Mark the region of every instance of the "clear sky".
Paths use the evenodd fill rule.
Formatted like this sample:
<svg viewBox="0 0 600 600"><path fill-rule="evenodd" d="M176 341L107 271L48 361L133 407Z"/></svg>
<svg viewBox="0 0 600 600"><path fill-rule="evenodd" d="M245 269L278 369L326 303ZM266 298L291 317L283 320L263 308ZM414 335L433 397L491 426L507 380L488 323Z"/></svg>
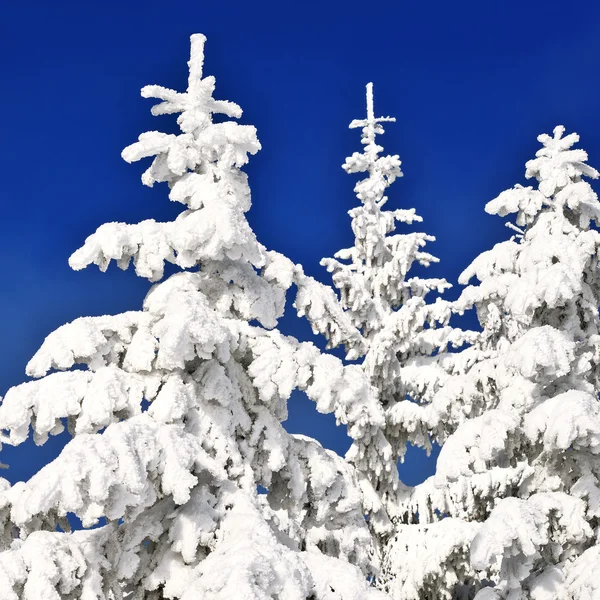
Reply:
<svg viewBox="0 0 600 600"><path fill-rule="evenodd" d="M428 272L453 282L475 256L511 235L500 218L485 215L483 205L514 183L524 183L524 164L537 150L536 136L560 123L580 134L593 166L600 167L600 3L594 0L570 4L563 1L407 2L306 1L288 2L94 1L5 1L0 8L0 120L2 179L0 190L0 332L0 393L25 380L24 366L50 331L79 316L110 314L138 308L150 284L130 271L70 271L66 258L104 221L171 220L182 208L168 201L165 184L146 189L138 180L147 164L126 165L119 152L146 130L172 131L174 118L150 116L151 101L139 97L141 86L154 83L184 91L190 33L207 34L205 73L217 76L217 98L235 101L245 110L241 122L256 125L263 148L247 168L254 198L249 220L262 243L302 264L308 273L329 282L318 260L353 243L347 211L358 203L352 191L355 180L340 168L345 156L361 148L358 130L348 130L348 122L365 114L364 85L374 81L376 113L398 118L379 139L387 152L401 155L405 176L391 187L389 207L415 208L425 219L420 229L438 238L428 249L443 260ZM290 404L289 430L315 436L325 445L343 453L349 443L344 433L298 394ZM14 481L28 477L59 452L63 439L39 447L3 448L0 459L12 465L3 475ZM433 462L412 451L401 473L409 484L432 474ZM281 328L303 339L313 339L309 327L290 313ZM446 295L455 298L459 285Z"/></svg>

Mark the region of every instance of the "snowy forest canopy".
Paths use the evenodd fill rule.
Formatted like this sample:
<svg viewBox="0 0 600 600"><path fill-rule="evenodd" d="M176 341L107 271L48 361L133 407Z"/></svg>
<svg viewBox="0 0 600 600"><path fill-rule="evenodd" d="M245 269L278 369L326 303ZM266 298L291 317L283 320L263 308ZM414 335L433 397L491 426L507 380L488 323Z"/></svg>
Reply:
<svg viewBox="0 0 600 600"><path fill-rule="evenodd" d="M588 180L599 177L577 145L579 137L560 126L537 138L541 146L525 167L530 186L517 184L484 205L487 213L509 218L506 240L478 256L460 275L461 293L455 301L443 300L448 281L413 274L439 260L427 250L434 238L414 227L423 221L414 208L389 207L386 191L402 174L399 155L385 155L380 138L393 117L375 117L372 83L367 85L366 117L349 123L361 133L361 149L345 159L344 170L355 177L356 206L349 211L354 244L321 261L333 285L318 282L287 257L260 244L245 216L251 206L250 183L242 168L261 148L254 126L237 123L243 112L235 102L214 99L215 78L203 74L205 36L192 35L187 90L182 93L153 84L142 89L142 97L157 99L152 115L177 114L178 134L147 131L121 153L127 163L150 159L142 184L167 183L169 199L184 206L171 222L105 223L68 260L75 271L93 264L106 271L112 261L153 283L139 311L73 320L50 334L25 369L32 380L7 390L0 405L0 444L18 447L32 436L38 446L67 429L71 438L60 455L27 481L13 484L0 477L0 600L222 600L240 598L251 600L592 600L600 598L595 569L600 567L600 378L600 234L600 203ZM302 391L322 414L333 414L353 441L344 457L306 436L289 434L284 427L293 390ZM430 451L433 443L442 446L434 475L416 486L405 485L397 470L410 444ZM289 297L296 311L326 343L326 350L278 331ZM466 311L475 311L480 326L471 332L455 324ZM84 528L72 530L70 517L79 518ZM344 348L344 360L328 350Z"/></svg>

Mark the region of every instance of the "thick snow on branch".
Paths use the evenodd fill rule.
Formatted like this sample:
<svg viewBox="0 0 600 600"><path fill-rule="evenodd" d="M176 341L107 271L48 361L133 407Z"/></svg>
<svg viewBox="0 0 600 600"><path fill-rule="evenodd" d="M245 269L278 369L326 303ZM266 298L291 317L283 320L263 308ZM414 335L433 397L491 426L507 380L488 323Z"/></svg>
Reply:
<svg viewBox="0 0 600 600"><path fill-rule="evenodd" d="M194 211L184 211L172 223L158 223L150 219L135 225L128 225L121 223L108 223L100 227L70 259L71 268L79 270L92 263L98 265L103 272L107 269L111 260L115 260L120 268L127 269L132 257L137 275L156 282L163 277L165 261L184 268L191 268L203 262L244 259L257 267L264 265L264 256L242 213L235 211L226 200L210 208L204 208Z"/></svg>
<svg viewBox="0 0 600 600"><path fill-rule="evenodd" d="M333 452L322 448L318 442L304 436L295 435L291 441L292 451L287 465L273 477L269 488L272 493L268 498L276 520L283 531L301 547L308 549L327 549L329 555L342 557L359 566L367 575L374 550L367 524L364 518L360 492L355 474L349 464Z"/></svg>
<svg viewBox="0 0 600 600"><path fill-rule="evenodd" d="M118 597L118 586L105 585L104 578L110 580L110 565L105 555L105 546L112 528L105 528L91 531L80 531L70 534L42 531L34 532L24 540L15 540L10 550L0 553L0 599L5 600L58 600L79 598L83 600L109 599Z"/></svg>
<svg viewBox="0 0 600 600"><path fill-rule="evenodd" d="M94 371L75 371L51 374L37 381L28 382L12 388L7 393L0 407L0 428L10 433L4 441L12 445L17 445L25 441L29 434L29 426L33 428L36 443L43 444L47 439L49 434L56 435L64 430L62 420L69 418L74 420L74 433L93 433L120 419L140 414L142 398L152 398L160 381L155 377L130 374L112 365Z"/></svg>
<svg viewBox="0 0 600 600"><path fill-rule="evenodd" d="M384 589L394 598L401 598L405 600L420 600L424 598L431 600L450 600L461 597L468 589L466 583L471 575L469 560L469 548L480 527L479 523L470 523L451 517L430 525L407 525L399 526L387 549L382 569L386 582Z"/></svg>
<svg viewBox="0 0 600 600"><path fill-rule="evenodd" d="M8 495L12 505L11 518L18 526L25 526L38 515L56 510L60 517L72 512L80 518L85 526L93 525L103 516L111 520L135 517L140 511L154 503L161 495L170 494L178 504L186 502L197 479L193 472L206 472L217 478L223 475L193 436L186 434L181 425L159 425L147 415L139 415L124 422L110 425L102 435L81 434L71 441L58 458L41 470L26 483L20 482L12 487Z"/></svg>
<svg viewBox="0 0 600 600"><path fill-rule="evenodd" d="M315 334L323 334L328 341L328 348L335 348L343 344L346 348L348 360L356 359L363 355L366 349L365 342L360 332L353 323L349 316L340 305L332 289L322 284L314 279L299 272L295 280L298 290L294 305L300 317L306 317L309 321Z"/></svg>
<svg viewBox="0 0 600 600"><path fill-rule="evenodd" d="M274 597L295 599L314 598L318 600L331 600L342 598L350 600L377 599L386 597L380 592L370 587L359 569L345 562L323 555L319 552L296 552L278 540L278 532L265 523L253 504L239 494L231 499L231 506L221 526L215 550L189 574L172 569L170 561L165 560L165 574L171 583L165 587L166 594L188 600L199 597L209 597L218 600L228 600L233 597L266 598ZM158 573L149 582L151 587L161 582Z"/></svg>
<svg viewBox="0 0 600 600"><path fill-rule="evenodd" d="M500 568L496 587L502 591L510 592L521 589L521 583L530 573L548 560L559 562L569 557L568 547L584 543L592 537L592 531L585 518L585 506L582 501L562 493L533 494L527 501L516 498L506 498L500 501L473 541L471 548L471 563L476 570L484 570L497 563Z"/></svg>

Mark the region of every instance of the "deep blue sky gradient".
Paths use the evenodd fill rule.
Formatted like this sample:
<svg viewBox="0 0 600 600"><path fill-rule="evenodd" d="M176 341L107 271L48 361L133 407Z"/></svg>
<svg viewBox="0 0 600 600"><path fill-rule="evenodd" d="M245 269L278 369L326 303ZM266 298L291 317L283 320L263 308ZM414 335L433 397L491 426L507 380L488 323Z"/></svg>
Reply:
<svg viewBox="0 0 600 600"><path fill-rule="evenodd" d="M184 90L190 33L201 32L208 36L205 73L217 76L217 98L235 101L245 110L241 122L256 125L263 149L248 166L254 205L248 217L262 243L303 264L308 273L329 282L318 260L353 242L346 211L358 203L351 190L356 180L340 168L345 156L361 148L358 131L347 129L350 121L365 114L364 85L374 81L376 114L398 117L380 140L387 152L401 154L405 176L391 187L389 208L414 207L424 218L422 229L438 238L428 249L443 259L428 272L456 283L457 276L477 254L511 235L500 218L485 215L483 205L513 183L524 183L524 164L537 150L536 136L560 123L580 134L594 166L600 166L600 129L598 61L600 54L600 4L591 0L569 5L563 1L409 2L192 2L188 1L68 2L4 2L0 8L0 115L2 182L0 189L0 332L0 393L25 380L24 366L50 331L79 316L109 314L139 308L149 283L113 266L105 275L92 267L78 274L69 269L66 258L104 221L171 220L183 207L168 201L165 184L146 189L138 179L148 164L127 165L120 157L121 150L146 130L174 131L174 118L150 116L151 101L139 97L140 87L153 83ZM297 394L290 404L289 429L318 437L324 445L343 452L349 443L344 431L333 427L333 418L318 415L309 402ZM40 447L3 448L0 459L12 465L3 475L14 481L28 477L60 450L62 438ZM433 461L413 451L401 471L409 484L432 474ZM290 312L281 328L303 339L313 339L309 327ZM455 298L461 288L457 284L447 297Z"/></svg>

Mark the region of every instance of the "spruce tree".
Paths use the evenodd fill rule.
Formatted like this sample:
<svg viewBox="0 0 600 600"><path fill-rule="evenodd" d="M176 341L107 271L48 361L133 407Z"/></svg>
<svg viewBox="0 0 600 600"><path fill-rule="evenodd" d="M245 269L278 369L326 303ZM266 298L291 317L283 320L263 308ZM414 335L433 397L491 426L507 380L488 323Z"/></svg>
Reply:
<svg viewBox="0 0 600 600"><path fill-rule="evenodd" d="M514 186L486 205L486 212L503 216L516 213L515 236L479 256L462 274L459 281L465 285L475 276L480 282L466 287L453 308L460 312L475 307L482 329L479 340L455 358L456 371L412 417L434 430L445 428L448 436L439 457L435 476L423 484L414 499L421 521L438 515L448 517L423 529L425 537L416 541L423 565L417 578L405 577L401 566L408 557L406 541L399 536L385 566L400 576L396 581L397 598L476 598L480 600L535 600L596 598L600 592L594 573L598 561L597 542L600 501L599 473L600 434L599 375L600 347L598 307L600 303L599 253L600 235L591 222L600 223L600 203L584 177L597 178L599 173L586 164L588 154L572 147L580 138L557 126L553 134L538 137L543 146L526 166L526 177L537 179L537 187ZM434 588L427 592L427 580L435 579Z"/></svg>
<svg viewBox="0 0 600 600"><path fill-rule="evenodd" d="M335 315L336 305L322 292L320 303L307 299L320 285L304 275L300 267L259 244L244 215L250 209L250 188L241 168L260 148L254 127L227 120L214 124L213 114L239 119L242 110L234 103L214 99L215 78L202 76L205 36L192 37L188 87L184 94L158 86L145 86L142 96L161 100L152 110L154 115L178 113L179 135L148 131L122 153L126 162L155 157L141 179L145 185L167 182L170 199L186 206L174 222L109 223L101 226L70 259L75 270L93 263L105 270L113 260L124 270L132 260L137 274L154 282L141 310L110 316L80 318L52 332L26 367L33 381L9 389L0 406L0 442L17 446L28 438L30 428L38 445L67 428L72 438L58 457L27 481L12 485L0 478L0 600L122 600L269 598L304 600L362 599L381 596L366 580L374 572L374 550L364 516L357 479L352 466L308 437L288 434L282 426L292 389L303 389L321 412L333 412L358 441L384 420L375 395L361 370L276 331L288 288L295 282L299 289L298 305L311 314L320 309ZM68 515L78 516L86 530L70 531ZM181 268L163 281L165 261ZM339 310L339 329L347 327Z"/></svg>
<svg viewBox="0 0 600 600"><path fill-rule="evenodd" d="M517 236L479 257L461 276L463 284L475 276L481 283L463 291L463 307L475 305L484 331L485 345L498 351L493 390L483 414L465 423L456 431L456 442L443 463L453 462L452 471L467 477L495 469L499 485L494 494L476 494L474 505L483 524L471 547L471 565L476 569L496 569L495 588L481 591L476 598L593 598L600 592L591 571L598 562L596 544L600 511L600 459L600 405L598 401L600 365L600 279L599 275L600 235L591 223L600 224L600 202L585 177L598 178L598 172L586 164L587 152L571 147L580 140L577 134L564 135L565 127L557 126L552 135L538 136L543 146L526 166L526 177L537 179L537 187L513 187L485 206L489 213L503 216L516 213ZM478 436L487 442L475 448L472 441Z"/></svg>
<svg viewBox="0 0 600 600"><path fill-rule="evenodd" d="M333 283L339 292L339 304L350 323L360 334L361 345L352 347L347 359L362 359L361 367L377 394L384 416L383 426L373 430L371 435L354 442L346 457L357 469L360 477L364 504L382 568L375 579L378 587L391 591L393 582L420 567L409 556L403 564L389 562L390 544L399 538L424 539L416 519L415 489L404 484L398 476L397 460L403 460L408 443L432 450L432 441L444 441L443 431L433 431L428 423L412 418L412 414L440 387L440 372L447 374L452 369L453 359L448 347L457 347L476 338L475 334L450 327L448 321L452 313L452 304L438 298L431 304L425 299L433 290L440 293L451 286L445 279L408 276L413 265L427 266L439 260L423 249L434 237L421 232L395 233L397 224L411 225L422 220L413 209L383 210L387 201L386 190L402 173L398 155L381 156L383 149L376 141L376 136L384 133L382 123L395 122L393 117L374 117L372 84L367 84L367 119L353 120L349 128L361 128L364 150L347 158L342 168L349 173L366 173L353 189L361 205L349 210L355 246L338 251L333 258L323 259L322 263L332 274Z"/></svg>

